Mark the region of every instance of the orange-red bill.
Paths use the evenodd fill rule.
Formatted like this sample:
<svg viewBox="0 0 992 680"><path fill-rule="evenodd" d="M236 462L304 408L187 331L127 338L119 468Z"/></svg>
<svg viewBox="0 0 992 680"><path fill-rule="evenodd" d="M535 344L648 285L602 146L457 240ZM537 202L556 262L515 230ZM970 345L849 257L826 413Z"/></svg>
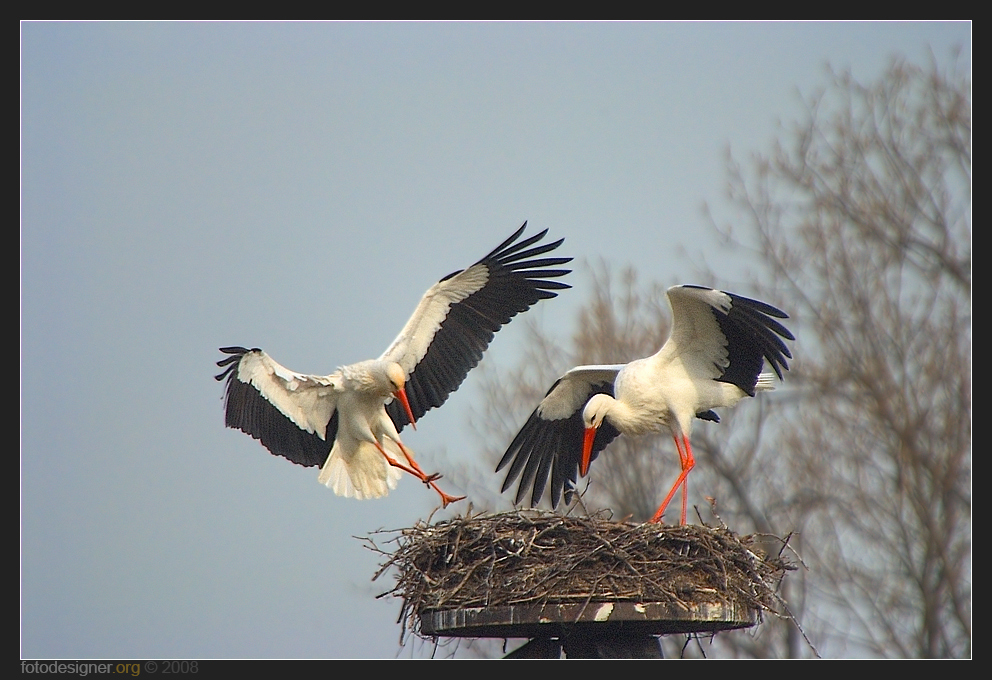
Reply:
<svg viewBox="0 0 992 680"><path fill-rule="evenodd" d="M412 412L405 390L405 386L393 392L393 396L401 402L408 416L410 422L414 429L416 429L415 419Z"/></svg>
<svg viewBox="0 0 992 680"><path fill-rule="evenodd" d="M593 444L596 434L598 428L590 427L585 429L582 458L580 468L580 473L583 477L587 474L590 463Z"/></svg>

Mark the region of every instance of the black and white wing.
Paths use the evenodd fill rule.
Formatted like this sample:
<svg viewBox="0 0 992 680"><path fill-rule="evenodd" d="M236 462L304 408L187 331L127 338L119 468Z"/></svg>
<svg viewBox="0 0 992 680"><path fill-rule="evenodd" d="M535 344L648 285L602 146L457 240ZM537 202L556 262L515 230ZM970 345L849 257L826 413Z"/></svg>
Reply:
<svg viewBox="0 0 992 680"><path fill-rule="evenodd" d="M429 289L398 336L379 359L398 362L407 374L406 391L414 418L418 419L428 410L442 405L449 395L458 388L470 370L476 366L498 330L518 313L525 311L540 300L556 297L558 290L569 288L568 284L552 280L566 275L570 270L556 268L570 261L570 257L539 257L556 249L565 239L534 245L546 235L547 229L517 243L526 226L526 221L518 230L495 249L470 267L450 274ZM402 406L394 400L385 407L399 431L410 421Z"/></svg>
<svg viewBox="0 0 992 680"><path fill-rule="evenodd" d="M321 466L325 461L336 438L338 419L336 407L340 375L316 376L297 373L283 367L261 350L241 347L225 347L220 350L229 356L216 363L226 369L214 378L219 381L227 380L225 392L225 425L240 430L258 440L272 453L304 466Z"/></svg>
<svg viewBox="0 0 992 680"><path fill-rule="evenodd" d="M584 406L593 395L603 393L613 396L613 383L623 364L574 367L557 380L514 438L498 464L496 472L510 464L501 491L505 491L520 477L515 502L521 504L530 488L530 506L539 504L550 476L551 484L549 495L552 507L557 507L564 491L566 503L570 502L575 485L582 455L584 428L582 413ZM597 432L593 446L592 459L620 434L609 422L604 422Z"/></svg>
<svg viewBox="0 0 992 680"><path fill-rule="evenodd" d="M731 293L694 285L682 285L669 288L667 293L673 312L672 333L658 354L679 359L695 376L733 384L752 397L764 362L768 363L781 380L792 356L782 339L795 340L793 334L775 319L789 318L786 313L766 303Z"/></svg>

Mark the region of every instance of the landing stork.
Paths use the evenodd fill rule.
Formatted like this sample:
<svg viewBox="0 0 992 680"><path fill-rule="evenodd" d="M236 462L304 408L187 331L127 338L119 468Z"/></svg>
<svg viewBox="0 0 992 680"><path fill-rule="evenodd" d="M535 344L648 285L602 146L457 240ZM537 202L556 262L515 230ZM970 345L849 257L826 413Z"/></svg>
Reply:
<svg viewBox="0 0 992 680"><path fill-rule="evenodd" d="M400 333L380 357L341 367L329 375L309 375L286 369L259 348L223 347L220 351L228 355L216 363L225 369L214 378L227 381L224 395L225 425L256 438L272 453L304 466L321 466L318 480L341 496L363 499L383 497L395 488L403 470L438 491L443 505L462 499L444 493L434 483L441 475L424 473L398 433L430 409L442 405L481 358L496 332L507 322L542 299L552 298L570 285L555 280L571 270L556 268L572 259L565 257L540 257L556 249L564 240L536 245L548 230L519 241L527 222L479 262L443 278L426 292Z"/></svg>

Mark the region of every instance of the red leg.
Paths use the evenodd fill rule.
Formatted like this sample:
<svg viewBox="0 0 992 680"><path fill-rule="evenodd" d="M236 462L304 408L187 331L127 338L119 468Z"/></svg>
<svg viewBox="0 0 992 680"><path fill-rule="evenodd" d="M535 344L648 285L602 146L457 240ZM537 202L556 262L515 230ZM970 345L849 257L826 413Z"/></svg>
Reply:
<svg viewBox="0 0 992 680"><path fill-rule="evenodd" d="M427 476L414 459L411 452L400 442L396 441L409 464L418 472L420 473L422 481L426 483L439 479L441 475L437 473Z"/></svg>
<svg viewBox="0 0 992 680"><path fill-rule="evenodd" d="M391 466L396 467L404 471L405 471L423 481L427 482L427 478L422 471L418 471L400 463L390 456L386 452L378 442L376 442L376 446Z"/></svg>
<svg viewBox="0 0 992 680"><path fill-rule="evenodd" d="M669 503L680 485L682 486L683 494L683 498L681 518L680 524L684 525L686 523L687 501L687 476L689 472L694 466L694 462L688 437L682 436L681 446L677 436L674 437L677 450L679 454L682 469L680 475L677 479L659 508L650 522L656 523L660 521Z"/></svg>
<svg viewBox="0 0 992 680"><path fill-rule="evenodd" d="M376 445L390 464L406 471L417 477L426 484L430 486L441 496L442 502L442 507L446 507L451 503L463 500L465 496L457 497L451 496L440 490L434 481L440 477L440 474L426 475L412 457L412 455L402 443L397 441L398 444L405 457L412 467L412 469L399 463L390 457L381 446L376 441Z"/></svg>
<svg viewBox="0 0 992 680"><path fill-rule="evenodd" d="M673 436L677 449L679 452L682 470L686 470L686 474L681 486L682 490L681 525L685 525L687 512L687 470L694 466L694 460L690 465L689 461L692 460L691 451L687 437L684 442L684 446L680 447L678 438Z"/></svg>

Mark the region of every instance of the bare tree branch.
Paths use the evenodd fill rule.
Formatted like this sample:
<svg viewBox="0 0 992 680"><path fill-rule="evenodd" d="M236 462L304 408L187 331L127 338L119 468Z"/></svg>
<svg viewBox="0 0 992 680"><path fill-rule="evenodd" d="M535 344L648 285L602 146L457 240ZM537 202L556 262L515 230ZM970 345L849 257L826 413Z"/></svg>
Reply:
<svg viewBox="0 0 992 680"><path fill-rule="evenodd" d="M830 73L827 87L807 101L806 116L769 151L743 163L728 157L728 197L738 214L735 227L717 226L734 253L752 252L755 270L747 294L773 301L793 315L797 358L784 386L722 416L723 423L703 423L692 437L698 463L689 486L708 497L734 531L781 535L798 532L793 542L809 569L786 581L785 597L819 650L830 656L966 658L971 656L971 84L963 75L895 61L879 81L862 85L848 73ZM642 286L631 269L615 274L606 263L597 263L571 344L550 336L532 324L528 352L505 378L485 372L488 402L476 422L491 466L555 378L576 364L623 362L655 352L668 334L668 308L660 285ZM671 441L662 436L632 441L617 439L600 459L582 503L592 510L609 507L616 515L647 519L678 468ZM769 620L755 633L723 634L685 646L685 654L736 657L784 657L808 653L794 625ZM667 641L669 656L681 655L684 641ZM712 271L711 285L723 285Z"/></svg>

